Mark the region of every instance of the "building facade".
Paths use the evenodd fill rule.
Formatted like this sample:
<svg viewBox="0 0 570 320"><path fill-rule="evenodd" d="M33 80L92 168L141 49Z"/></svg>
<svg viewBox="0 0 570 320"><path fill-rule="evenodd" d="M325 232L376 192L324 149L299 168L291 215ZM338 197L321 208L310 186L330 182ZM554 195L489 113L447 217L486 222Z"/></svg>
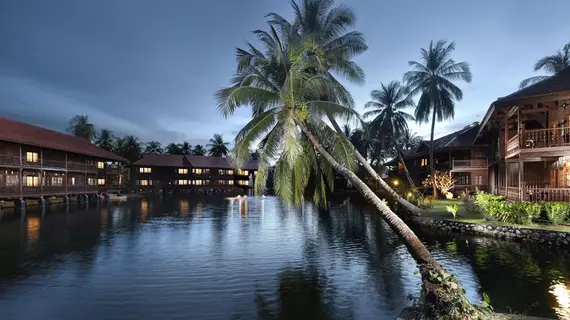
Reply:
<svg viewBox="0 0 570 320"><path fill-rule="evenodd" d="M258 166L256 160L249 161L242 169L236 169L231 166L228 159L221 157L155 154L144 154L141 159L133 163L130 168L131 187L139 192L169 192L184 193L198 191L217 191L243 189L252 189Z"/></svg>
<svg viewBox="0 0 570 320"><path fill-rule="evenodd" d="M83 139L55 131L0 117L0 200L15 199L37 198L83 194L96 194L119 190L122 182L122 165L126 160L110 152L106 151Z"/></svg>

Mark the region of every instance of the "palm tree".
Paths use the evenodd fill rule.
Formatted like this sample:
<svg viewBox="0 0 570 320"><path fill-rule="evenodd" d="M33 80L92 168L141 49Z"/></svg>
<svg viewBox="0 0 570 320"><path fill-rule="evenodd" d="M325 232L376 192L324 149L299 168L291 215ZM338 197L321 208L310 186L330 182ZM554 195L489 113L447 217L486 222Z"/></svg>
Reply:
<svg viewBox="0 0 570 320"><path fill-rule="evenodd" d="M175 143L171 143L169 144L168 144L165 150L165 153L172 155L182 155L182 153L179 145Z"/></svg>
<svg viewBox="0 0 570 320"><path fill-rule="evenodd" d="M202 145L196 145L192 151L192 153L193 155L202 156L206 155L207 151Z"/></svg>
<svg viewBox="0 0 570 320"><path fill-rule="evenodd" d="M186 155L187 155L191 154L192 150L192 145L188 144L190 143L186 141L179 145L179 146L181 154Z"/></svg>
<svg viewBox="0 0 570 320"><path fill-rule="evenodd" d="M274 161L274 190L285 204L300 206L309 194L312 201L319 203L325 201L323 189L333 172L339 173L354 185L359 192L374 206L394 232L396 232L420 267L426 292L426 311L437 317L450 310L459 299L466 316L472 318L479 315L477 310L468 302L456 281L435 260L428 250L411 230L353 171L356 165L353 148L349 147L346 137L329 127L323 120L323 116L344 117L356 114L352 108L330 101L339 92L346 92L324 72L323 60L316 54L307 54L306 48L310 47L313 39L303 39L292 44L281 39L278 49L282 65L287 71L282 82L274 81L272 74L264 73L264 65L239 69L232 87L220 90L216 95L222 115L229 116L239 107L255 106L260 112L254 112L254 118L237 134L232 152L232 160L237 168L248 162L250 146L259 140L259 168L254 188L258 194L263 191L269 169ZM445 284L434 278L433 274L445 276ZM236 79L246 80L236 86ZM317 177L317 181L312 180L309 185L309 177Z"/></svg>
<svg viewBox="0 0 570 320"><path fill-rule="evenodd" d="M526 79L521 82L519 87L521 89L535 83L542 81L559 72L566 67L570 66L570 42L563 46L563 51L557 50L556 54L544 57L536 62L534 66L534 72L542 70L548 74L548 76L537 76L531 77Z"/></svg>
<svg viewBox="0 0 570 320"><path fill-rule="evenodd" d="M360 154L368 155L370 146L369 132L368 134L367 129L367 123L362 122L363 128L359 128L353 129L347 123L343 127L343 132L350 142L354 147Z"/></svg>
<svg viewBox="0 0 570 320"><path fill-rule="evenodd" d="M408 94L408 89L397 81L392 81L387 86L381 83L381 89L372 91L371 94L372 101L366 103L365 108L369 108L374 109L363 114L363 118L374 117L371 123L372 130L386 135L389 141L391 141L396 151L397 156L404 169L406 177L412 189L416 188L404 161L402 153L396 140L409 130L407 121L413 121L414 117L402 110L414 106L414 104Z"/></svg>
<svg viewBox="0 0 570 320"><path fill-rule="evenodd" d="M125 158L131 162L134 162L140 159L142 150L141 143L137 137L130 135L123 137L116 140L116 153L124 158Z"/></svg>
<svg viewBox="0 0 570 320"><path fill-rule="evenodd" d="M205 146L210 149L209 150L209 155L216 157L225 157L229 152L229 143L223 141L223 136L219 134L214 134L213 138L210 139L208 144Z"/></svg>
<svg viewBox="0 0 570 320"><path fill-rule="evenodd" d="M452 82L462 80L466 82L470 82L472 78L468 62L456 62L451 58L451 54L455 49L455 43L441 40L435 43L431 41L428 49L421 49L422 63L410 60L409 64L413 70L405 73L404 79L411 90L411 95L421 94L415 112L415 117L417 122L429 122L431 113L431 128L429 158L433 188L432 189L434 197L437 197L437 191L435 185L435 175L433 151L434 147L433 143L435 126L436 121L442 121L446 119L454 117L455 101L462 101L463 91Z"/></svg>
<svg viewBox="0 0 570 320"><path fill-rule="evenodd" d="M95 144L101 148L108 151L113 152L114 148L114 142L115 138L111 130L105 129L101 129Z"/></svg>
<svg viewBox="0 0 570 320"><path fill-rule="evenodd" d="M87 115L77 115L71 119L67 131L76 137L80 137L89 141L89 142L93 142L96 137L96 130L94 124L90 123Z"/></svg>
<svg viewBox="0 0 570 320"><path fill-rule="evenodd" d="M144 152L147 153L152 153L161 154L164 152L162 148L161 143L157 141L150 141L146 143L146 146Z"/></svg>
<svg viewBox="0 0 570 320"><path fill-rule="evenodd" d="M349 93L337 80L331 72L341 76L350 81L361 84L364 80L364 71L355 63L351 59L367 50L368 48L362 34L356 31L347 31L355 24L356 18L354 13L349 7L341 5L335 6L334 0L303 0L299 3L293 0L291 6L294 12L294 19L292 23L276 13L269 13L271 32L259 31L254 32L267 46L266 55L249 44L250 51L238 49L238 71L245 65L262 65L261 72L270 72L272 83L284 80L283 72L287 70L287 65L280 63L282 54L277 50L281 42L274 27L281 31L281 35L289 42L299 44L302 39L311 38L306 49L307 53L317 55L323 60L323 71L332 82L337 84L334 94L322 98L346 105L353 105L353 100ZM378 174L358 149L355 155L359 164L397 201L412 214L421 215L421 210L396 193ZM327 115L334 128L339 134L343 131L333 116ZM259 106L253 105L254 114L260 110Z"/></svg>
<svg viewBox="0 0 570 320"><path fill-rule="evenodd" d="M398 145L399 143L401 149L404 150L411 150L416 148L421 144L422 140L422 138L416 135L416 133L411 132L409 128L403 132L398 139Z"/></svg>

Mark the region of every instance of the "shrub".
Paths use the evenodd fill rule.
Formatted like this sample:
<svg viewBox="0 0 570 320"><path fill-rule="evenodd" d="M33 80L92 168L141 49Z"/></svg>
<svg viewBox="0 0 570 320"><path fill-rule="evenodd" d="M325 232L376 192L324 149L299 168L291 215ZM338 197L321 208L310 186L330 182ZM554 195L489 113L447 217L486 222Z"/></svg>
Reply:
<svg viewBox="0 0 570 320"><path fill-rule="evenodd" d="M475 195L472 194L467 192L463 191L461 195L461 198L464 204L465 209L469 212L473 213L474 212L479 212L479 208L477 206L475 202Z"/></svg>
<svg viewBox="0 0 570 320"><path fill-rule="evenodd" d="M569 218L570 212L570 204L563 202L549 202L544 204L545 210L548 218L552 223L556 224L560 224L565 222Z"/></svg>
<svg viewBox="0 0 570 320"><path fill-rule="evenodd" d="M456 219L456 215L457 215L458 208L456 204L452 205L454 206L448 205L446 207L446 211L452 213L454 220Z"/></svg>
<svg viewBox="0 0 570 320"><path fill-rule="evenodd" d="M511 216L512 218L510 222L513 223L525 225L530 223L534 219L539 218L541 213L542 208L540 204L534 203L516 202L518 203L513 203L511 208L512 210Z"/></svg>
<svg viewBox="0 0 570 320"><path fill-rule="evenodd" d="M503 203L505 203L503 197L490 194L483 191L477 190L475 196L475 204L479 209L482 214L492 218L497 218L497 215L500 209L502 209Z"/></svg>

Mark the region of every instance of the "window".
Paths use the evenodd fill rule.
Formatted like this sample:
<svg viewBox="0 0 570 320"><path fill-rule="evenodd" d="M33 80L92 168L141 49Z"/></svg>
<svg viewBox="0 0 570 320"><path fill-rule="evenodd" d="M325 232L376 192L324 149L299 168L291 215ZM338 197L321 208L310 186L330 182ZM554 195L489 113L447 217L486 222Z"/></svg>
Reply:
<svg viewBox="0 0 570 320"><path fill-rule="evenodd" d="M139 167L139 172L142 173L151 173L152 169L147 167L141 167L140 169Z"/></svg>
<svg viewBox="0 0 570 320"><path fill-rule="evenodd" d="M50 185L53 186L62 186L63 184L63 177L61 176L52 176L50 180Z"/></svg>
<svg viewBox="0 0 570 320"><path fill-rule="evenodd" d="M188 185L188 180L178 180L177 183L179 185Z"/></svg>
<svg viewBox="0 0 570 320"><path fill-rule="evenodd" d="M98 162L97 165L98 169L104 169L105 167L105 163L103 162Z"/></svg>
<svg viewBox="0 0 570 320"><path fill-rule="evenodd" d="M483 176L479 175L475 176L475 185L483 185Z"/></svg>
<svg viewBox="0 0 570 320"><path fill-rule="evenodd" d="M6 176L5 177L5 186L10 187L18 186L19 184L19 175L17 172L11 171L5 171Z"/></svg>
<svg viewBox="0 0 570 320"><path fill-rule="evenodd" d="M240 180L239 179L238 184L244 186L249 186L249 181L245 180Z"/></svg>
<svg viewBox="0 0 570 320"><path fill-rule="evenodd" d="M423 158L422 160L421 158L421 166L427 166L428 164L428 160L427 158Z"/></svg>
<svg viewBox="0 0 570 320"><path fill-rule="evenodd" d="M230 185L234 185L234 180L229 180L228 183Z"/></svg>
<svg viewBox="0 0 570 320"><path fill-rule="evenodd" d="M27 152L26 155L26 161L29 162L38 162L38 153L36 152Z"/></svg>
<svg viewBox="0 0 570 320"><path fill-rule="evenodd" d="M225 170L221 169L218 169L218 175L224 175L225 174Z"/></svg>
<svg viewBox="0 0 570 320"><path fill-rule="evenodd" d="M37 176L26 176L25 179L26 184L25 185L29 187L38 187L39 185L39 177Z"/></svg>
<svg viewBox="0 0 570 320"><path fill-rule="evenodd" d="M87 184L91 186L96 185L97 183L97 179L95 178L88 178L87 180Z"/></svg>
<svg viewBox="0 0 570 320"><path fill-rule="evenodd" d="M203 180L193 180L192 183L194 185L203 185Z"/></svg>
<svg viewBox="0 0 570 320"><path fill-rule="evenodd" d="M246 170L238 169L238 175L246 176L250 175L249 174L248 170Z"/></svg>
<svg viewBox="0 0 570 320"><path fill-rule="evenodd" d="M76 178L75 177L71 177L70 182L71 180L70 184L72 185L75 185Z"/></svg>
<svg viewBox="0 0 570 320"><path fill-rule="evenodd" d="M234 170L230 170L232 169L228 170L227 171L228 176L229 175L233 175L234 174Z"/></svg>
<svg viewBox="0 0 570 320"><path fill-rule="evenodd" d="M101 186L105 185L105 179L97 179L97 185Z"/></svg>
<svg viewBox="0 0 570 320"><path fill-rule="evenodd" d="M152 180L137 180L137 185L146 186L152 185Z"/></svg>
<svg viewBox="0 0 570 320"><path fill-rule="evenodd" d="M183 175L188 174L188 169L183 168L179 168L178 170L178 174Z"/></svg>
<svg viewBox="0 0 570 320"><path fill-rule="evenodd" d="M193 168L192 171L192 173L200 175L201 174L203 174L203 169L201 169Z"/></svg>

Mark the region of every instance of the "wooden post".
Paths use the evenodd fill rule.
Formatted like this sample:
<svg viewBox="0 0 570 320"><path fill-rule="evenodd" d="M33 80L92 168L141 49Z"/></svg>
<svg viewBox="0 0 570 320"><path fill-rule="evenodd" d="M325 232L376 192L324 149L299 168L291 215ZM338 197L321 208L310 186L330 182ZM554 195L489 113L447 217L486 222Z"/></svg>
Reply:
<svg viewBox="0 0 570 320"><path fill-rule="evenodd" d="M43 189L43 180L44 176L43 167L43 149L40 149L40 175L39 179L40 187L40 192L42 199L44 196Z"/></svg>
<svg viewBox="0 0 570 320"><path fill-rule="evenodd" d="M24 179L23 172L23 158L22 160L23 154L22 150L22 146L21 143L19 147L20 157L19 161L20 163L20 180L19 182L20 200L23 200L23 177Z"/></svg>
<svg viewBox="0 0 570 320"><path fill-rule="evenodd" d="M87 165L88 161L87 163L87 157L85 157L85 166L84 168L85 172L84 170L85 182L85 193L88 194L88 189L89 185L88 182Z"/></svg>
<svg viewBox="0 0 570 320"><path fill-rule="evenodd" d="M504 158L505 163L504 168L504 179L505 197L507 197L508 189L508 164L506 160L507 151L508 139L508 116L506 113L504 124L505 128L504 137L504 152L505 160Z"/></svg>
<svg viewBox="0 0 570 320"><path fill-rule="evenodd" d="M65 154L65 189L66 197L67 197L69 193L68 192L68 156L66 152Z"/></svg>
<svg viewBox="0 0 570 320"><path fill-rule="evenodd" d="M524 193L523 182L524 174L523 172L524 168L524 163L522 159L519 154L518 165L518 179L519 197L519 201L524 201Z"/></svg>

